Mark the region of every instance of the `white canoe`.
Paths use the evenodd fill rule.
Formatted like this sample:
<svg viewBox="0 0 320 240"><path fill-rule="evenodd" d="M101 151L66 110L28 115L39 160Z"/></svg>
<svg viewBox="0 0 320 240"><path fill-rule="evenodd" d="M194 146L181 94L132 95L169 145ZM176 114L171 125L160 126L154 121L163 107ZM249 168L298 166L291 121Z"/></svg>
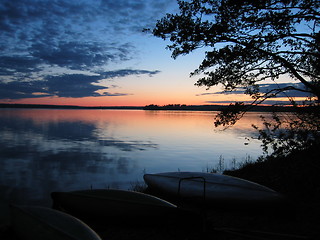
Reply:
<svg viewBox="0 0 320 240"><path fill-rule="evenodd" d="M12 226L14 230L19 239L28 240L89 240L101 240L101 238L88 226L84 223L78 219L70 215L48 208L41 207L21 206L11 206L12 222Z"/></svg>
<svg viewBox="0 0 320 240"><path fill-rule="evenodd" d="M103 217L107 218L114 217L143 217L162 216L174 212L177 208L176 206L166 201L156 197L138 192L122 190L108 189L98 189L94 190L86 190L66 192L53 192L51 196L53 200L54 208L65 210L65 211L77 216L92 217Z"/></svg>
<svg viewBox="0 0 320 240"><path fill-rule="evenodd" d="M200 199L204 199L207 201L238 202L270 202L282 199L282 195L269 188L253 182L238 178L225 175L199 172L166 172L168 173L146 174L144 175L144 179L150 189L174 196L181 197L186 197Z"/></svg>

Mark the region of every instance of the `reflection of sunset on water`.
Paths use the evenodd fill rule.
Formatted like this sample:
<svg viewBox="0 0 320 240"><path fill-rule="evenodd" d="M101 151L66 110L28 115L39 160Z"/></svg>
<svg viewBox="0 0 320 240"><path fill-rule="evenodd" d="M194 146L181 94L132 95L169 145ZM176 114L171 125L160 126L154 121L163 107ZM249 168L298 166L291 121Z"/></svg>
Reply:
<svg viewBox="0 0 320 240"><path fill-rule="evenodd" d="M256 132L251 128L251 124L259 122L259 113L249 113L235 126L224 131L215 128L213 123L216 112L202 111L155 111L133 110L37 109L1 109L0 120L0 148L2 149L0 170L4 173L0 180L0 184L9 188L15 199L20 199L19 193L25 191L24 196L31 201L46 201L50 191L85 189L92 185L96 188L114 187L128 189L133 182L141 181L144 172L180 171L199 171L216 166L222 156L227 168L235 157L239 163L249 155L255 157L261 154L260 143L253 139L248 145L246 137L255 137ZM11 178L17 179L14 185Z"/></svg>
<svg viewBox="0 0 320 240"><path fill-rule="evenodd" d="M170 128L170 125L189 125L191 128L193 124L200 126L203 124L213 123L215 115L219 112L201 111L156 111L148 110L144 111L140 110L118 110L100 109L102 110L64 109L16 109L14 112L9 110L11 115L14 115L20 118L31 119L35 122L48 121L46 122L67 121L71 122L76 121L87 122L93 124L97 124L98 122L109 121L119 121L123 123L127 122L135 125L148 126L149 122L155 123L161 126ZM271 115L267 113L248 112L247 114L236 123L235 128L251 128L252 123L253 124L261 125L261 120L256 116L265 115ZM3 116L7 115L5 108L3 111ZM214 128L212 124L213 130Z"/></svg>
<svg viewBox="0 0 320 240"><path fill-rule="evenodd" d="M111 186L128 190L132 182L141 181L144 172L178 171L202 171L207 168L216 166L222 157L227 168L235 158L239 162L243 161L249 154L253 159L261 154L260 141L251 138L249 144L247 138L251 137L256 138L257 132L251 127L251 123L258 123L260 113L249 113L233 127L229 128L224 131L215 128L213 123L216 112L186 111L105 110L65 109L1 109L0 120L0 146L2 150L0 170L5 173L0 180L1 185L6 186L15 194L24 191L27 197L37 201L45 196L51 190L71 190L87 188L92 185L96 188L104 188ZM10 179L16 179L15 185Z"/></svg>

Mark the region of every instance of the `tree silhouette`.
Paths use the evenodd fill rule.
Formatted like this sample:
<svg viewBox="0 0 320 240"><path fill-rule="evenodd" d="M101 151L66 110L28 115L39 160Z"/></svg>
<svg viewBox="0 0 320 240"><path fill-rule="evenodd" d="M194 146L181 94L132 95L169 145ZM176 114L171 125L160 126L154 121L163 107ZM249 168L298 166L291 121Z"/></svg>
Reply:
<svg viewBox="0 0 320 240"><path fill-rule="evenodd" d="M173 58L187 54L199 48L206 48L206 54L201 64L191 75L203 75L194 85L209 87L222 85L227 93L240 89L253 98L251 106L263 103L267 99L284 94L288 96L293 105L296 105L293 98L290 98L290 91L299 91L307 94L309 98L305 104L313 106L312 111L319 112L320 78L320 2L316 0L193 0L189 1L178 1L180 13L176 14L168 14L158 22L152 32L154 36L162 38L171 42L167 47L172 53ZM226 125L235 123L247 109L243 103L230 104L230 109L221 112L216 119L215 125ZM267 91L261 91L261 83L272 83L276 88L271 88ZM283 76L292 78L292 84L277 84Z"/></svg>
<svg viewBox="0 0 320 240"><path fill-rule="evenodd" d="M199 79L195 85L210 87L220 84L224 86L225 91L232 91L239 87L245 88L247 93L260 101L267 98L288 90L297 90L310 93L319 99L320 93L320 35L319 31L320 25L320 4L318 0L248 0L244 1L228 0L194 0L189 2L185 1L178 1L180 8L180 14L170 14L158 21L156 27L152 30L155 36L170 40L172 44L167 46L172 52L172 57L187 54L198 48L206 47L210 48L200 66L191 75L203 73L205 77ZM259 92L259 82L267 80L276 80L283 75L288 75L304 84L304 88L299 88L294 85L279 88L263 94Z"/></svg>

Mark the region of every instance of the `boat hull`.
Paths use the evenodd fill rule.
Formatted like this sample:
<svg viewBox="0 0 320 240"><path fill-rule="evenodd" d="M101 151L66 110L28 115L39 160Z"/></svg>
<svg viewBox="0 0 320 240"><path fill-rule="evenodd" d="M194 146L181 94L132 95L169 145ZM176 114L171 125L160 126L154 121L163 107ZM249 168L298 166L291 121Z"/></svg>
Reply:
<svg viewBox="0 0 320 240"><path fill-rule="evenodd" d="M41 240L45 239L48 240L58 240L101 240L101 238L88 226L80 220L70 215L51 209L42 207L20 206L11 206L11 210L12 226L16 235L21 239L28 240Z"/></svg>
<svg viewBox="0 0 320 240"><path fill-rule="evenodd" d="M55 208L59 209L80 217L106 219L104 220L111 219L112 222L117 219L132 219L143 218L148 219L157 218L175 213L178 208L176 206L162 199L149 195L132 191L108 189L99 189L95 190L87 190L68 192L54 192L51 194Z"/></svg>
<svg viewBox="0 0 320 240"><path fill-rule="evenodd" d="M195 199L208 202L213 201L239 203L245 203L274 202L284 198L283 196L275 191L259 184L242 179L220 174L205 173L199 172L166 172L168 173L146 174L144 175L144 179L150 189L173 196L184 198Z"/></svg>

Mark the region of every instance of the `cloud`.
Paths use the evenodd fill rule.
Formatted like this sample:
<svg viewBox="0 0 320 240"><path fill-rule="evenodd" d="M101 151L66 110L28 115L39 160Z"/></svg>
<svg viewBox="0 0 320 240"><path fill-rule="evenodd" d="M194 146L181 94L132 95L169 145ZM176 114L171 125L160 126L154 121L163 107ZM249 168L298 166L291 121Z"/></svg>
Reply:
<svg viewBox="0 0 320 240"><path fill-rule="evenodd" d="M13 81L15 82L3 83L0 82L0 99L12 99L31 98L35 98L52 96L51 94L47 93L46 94L43 90L45 86L44 86L43 82L29 82L29 83L18 81ZM36 94L34 93L39 93L41 92L42 94Z"/></svg>
<svg viewBox="0 0 320 240"><path fill-rule="evenodd" d="M81 98L86 97L116 96L120 96L133 95L129 93L111 93L106 90L110 89L100 83L101 80L112 79L118 77L124 77L132 75L136 76L139 75L147 75L151 76L160 72L158 71L139 70L131 69L120 69L122 70L108 71L93 75L79 74L65 74L53 76L49 75L45 76L43 81L35 80L26 82L20 81L0 82L0 99L17 99L28 98L51 97Z"/></svg>
<svg viewBox="0 0 320 240"><path fill-rule="evenodd" d="M67 97L80 98L90 96L101 96L96 91L107 88L105 87L94 85L91 83L95 83L99 80L99 76L89 76L78 74L73 74L71 75L53 76L49 76L45 79L48 80L44 83L48 92L53 95L60 97Z"/></svg>
<svg viewBox="0 0 320 240"><path fill-rule="evenodd" d="M54 0L50 1L40 0L1 0L0 5L0 99L12 99L50 97L68 97L73 98L107 96L122 96L129 95L129 93L115 93L109 92L109 88L101 83L102 80L123 77L131 75L145 75L152 76L160 72L156 70L120 69L104 71L112 65L130 61L137 56L137 47L129 36L141 33L142 29L156 22L156 19L165 13L168 6L176 0L161 0L157 1L131 0L106 1L86 0L73 1L65 0Z"/></svg>
<svg viewBox="0 0 320 240"><path fill-rule="evenodd" d="M273 83L269 84L259 84L259 89L261 93L266 93L270 91L275 89L279 89L289 87L291 86L297 88L297 89L306 90L306 88L304 84L300 83L280 83L278 84ZM292 90L288 90L274 97L278 97L276 98L284 97L309 97L310 95L311 94L302 91ZM214 95L221 94L228 95L233 94L238 95L236 94L241 94L241 95L245 93L245 89L243 88L237 88L239 89L234 91L228 92L220 91L208 93L203 93L195 95L197 96Z"/></svg>
<svg viewBox="0 0 320 240"><path fill-rule="evenodd" d="M160 73L160 71L158 70L153 71L143 70L124 69L121 70L111 71L110 71L98 73L100 74L106 78L124 77L126 76L133 75L141 75L146 74L150 76L150 77L156 74Z"/></svg>
<svg viewBox="0 0 320 240"><path fill-rule="evenodd" d="M175 0L146 1L142 0L122 0L112 1L80 0L76 1L62 0L54 0L50 1L42 0L1 0L0 5L0 78L1 86L10 89L18 87L15 96L20 96L20 90L28 96L30 88L36 88L42 84L54 88L44 83L35 82L35 80L45 80L52 83L63 80L53 74L51 78L47 75L58 67L65 70L63 79L69 78L65 74L70 74L70 70L100 72L112 65L130 61L138 55L138 48L135 44L133 38L142 34L142 29L155 24L156 20L163 15L172 4L176 4ZM129 70L116 70L105 74L118 76L136 73L128 73ZM88 85L84 88L92 93L102 88ZM26 88L14 81L23 81L32 81ZM86 96L84 89L79 87L80 92L77 96ZM68 93L64 91L62 95L67 96L76 96L73 92ZM80 82L93 79L89 77L82 76ZM14 82L6 86L2 83ZM53 95L52 91L45 94ZM142 75L144 70L138 70Z"/></svg>
<svg viewBox="0 0 320 240"><path fill-rule="evenodd" d="M114 26L122 26L122 28L118 28L115 30L120 31L128 30L133 31L141 31L141 29L155 25L157 19L163 16L168 10L168 6L176 5L176 0L160 0L156 1L134 0L129 1L127 0L119 0L117 1L102 1L100 7L101 11L105 12L107 16L116 16L116 18L113 17L109 18L110 22Z"/></svg>
<svg viewBox="0 0 320 240"><path fill-rule="evenodd" d="M281 83L277 84L260 84L259 87L261 92L265 93L270 91L274 89L279 89L289 87L291 86L297 88L297 89L306 90L306 88L304 84L302 83ZM310 96L310 94L305 92L294 90L286 90L288 91L284 91L284 93L278 95L277 97L306 97Z"/></svg>
<svg viewBox="0 0 320 240"><path fill-rule="evenodd" d="M0 57L0 76L12 76L17 73L31 73L35 71L40 70L37 66L40 63L39 60L30 56L21 56L14 55L10 56L4 56Z"/></svg>
<svg viewBox="0 0 320 240"><path fill-rule="evenodd" d="M271 98L264 101L263 104L272 105L289 105L292 103L288 100L283 100ZM206 104L232 104L236 102L231 100L229 102L228 100L222 101L217 101L211 100L213 101L205 101ZM250 104L253 102L251 101L240 101L246 104ZM301 101L296 101L296 103L303 102Z"/></svg>
<svg viewBox="0 0 320 240"><path fill-rule="evenodd" d="M126 61L131 59L129 48L130 49L133 47L128 43L122 45L116 46L112 44L108 45L104 43L94 42L88 42L62 41L54 45L47 46L47 44L39 43L33 44L30 50L32 57L36 59L45 64L58 66L75 70L88 70L97 67L105 65L112 61Z"/></svg>
<svg viewBox="0 0 320 240"><path fill-rule="evenodd" d="M215 93L204 93L196 94L196 96L200 96L213 95L220 94L217 92L213 92Z"/></svg>

